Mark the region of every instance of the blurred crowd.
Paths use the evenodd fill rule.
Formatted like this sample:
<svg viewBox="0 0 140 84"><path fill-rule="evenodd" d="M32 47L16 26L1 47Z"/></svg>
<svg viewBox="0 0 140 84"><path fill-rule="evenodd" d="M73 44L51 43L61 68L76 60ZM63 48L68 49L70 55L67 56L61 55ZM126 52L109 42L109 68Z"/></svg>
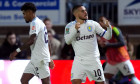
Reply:
<svg viewBox="0 0 140 84"><path fill-rule="evenodd" d="M45 18L43 21L46 26L48 33L49 42L49 46L51 57L51 59L56 60L63 59L72 60L74 57L74 52L71 45L69 45L65 44L63 40L60 40L64 38L60 38L60 37L55 31L53 28L53 26L52 22L49 18ZM4 59L8 60L11 52L12 52L16 49L20 47L22 44L23 46L23 42L21 42L21 40L19 36L20 35L18 35L14 32L10 32L12 31L8 32L7 33L4 41L0 46L0 59ZM20 52L18 55L17 57L16 55L16 59L28 59L32 58L30 56L31 53L29 48L28 50Z"/></svg>
<svg viewBox="0 0 140 84"><path fill-rule="evenodd" d="M43 21L46 26L46 27L48 31L49 45L51 54L51 58L55 60L72 60L74 59L74 55L75 55L73 50L72 45L68 45L64 42L64 38L59 36L59 34L57 34L53 28L53 25L50 19L49 18L45 18ZM16 33L12 32L8 32L6 35L6 37L4 41L0 47L0 59L9 59L9 57L10 53L14 51L16 49L22 45L24 44L22 43L20 38L18 34L17 36ZM129 55L132 60L139 59L140 59L140 54L139 49L140 51L140 44L137 48L136 55L134 55L134 48L133 44L129 41L129 39L128 35L124 35L125 44L126 44ZM100 58L103 60L107 59L106 58L106 48L102 47L103 46L99 44L104 41L101 41L101 37L98 36L98 44L100 52ZM16 59L30 59L30 49L28 49L28 50L20 52L17 57Z"/></svg>
<svg viewBox="0 0 140 84"><path fill-rule="evenodd" d="M44 20L43 21L46 26L48 33L49 43L51 55L51 58L55 60L73 60L74 58L74 54L75 56L73 49L71 45L67 45L64 41L63 35L61 36L58 34L57 33L53 28L53 26L52 21L48 18L44 18ZM13 32L7 32L6 37L2 44L0 46L0 59L9 59L9 57L10 53L14 51L16 49L22 45L23 45L19 36L20 36ZM124 36L125 43L127 47L127 50L131 59L133 60L138 59L140 59L140 44L134 49L134 45L130 42L129 37L127 34L123 34ZM74 5L80 4L84 5L89 13L90 15L89 6L90 6L89 1L91 0L67 0L66 7L67 5L67 17L70 17L70 19L67 19L67 22L69 22L73 20L74 20L74 18L70 12ZM30 49L26 50L28 51L23 51L19 53L16 59L30 59ZM100 58L102 59L106 59L106 54L105 56L106 50L107 49L101 46L103 45L100 45L100 40L102 38L98 37L98 42L99 44L98 44L100 52ZM137 50L135 52L134 54L134 50Z"/></svg>
<svg viewBox="0 0 140 84"><path fill-rule="evenodd" d="M120 31L122 30L112 23L114 22L109 21L112 27L112 36L111 40L106 40L101 37L97 35L98 46L99 48L100 54L100 58L101 60L105 60L107 61L103 63L103 70L105 67L108 59L118 59L117 61L119 60L119 56L124 56L124 58L129 59L130 56L130 60L136 60L140 59L140 44L136 47L134 47L133 42L132 44L129 37L130 36L125 33ZM51 19L47 17L42 20L44 23L47 29L48 39L49 39L48 43L49 45L50 55L51 59L56 60L73 60L75 55L72 45L67 45L64 40L64 33L61 35L57 33L54 29L53 23L52 23ZM9 60L10 53L11 53L24 44L23 43L21 40L20 35L18 35L14 32L10 31L5 35L5 38L1 45L0 46L0 59ZM69 3L66 5L68 9L67 12L67 17L70 17L70 19L67 19L67 22L73 21L74 19L73 15L70 12L74 5L81 4L86 7L87 11L89 10L89 1L91 0L67 0ZM125 76L119 71L118 73L113 76L113 78L109 79L110 83L108 84L113 84L114 80L116 83L117 84L124 84L124 80L125 82L126 80L125 84L130 84L132 83L128 83L129 79L129 78ZM16 56L15 60L16 59L29 59L31 58L31 54L30 49L22 51ZM97 22L105 29L107 27L103 27L106 25L101 24L101 22L105 24L103 19L104 19L108 19L103 16L101 16ZM123 83L118 83L121 79L123 82ZM113 58L109 58L109 56L111 57ZM90 15L90 10L89 13ZM119 55L117 54L120 53ZM102 19L100 19L101 17Z"/></svg>

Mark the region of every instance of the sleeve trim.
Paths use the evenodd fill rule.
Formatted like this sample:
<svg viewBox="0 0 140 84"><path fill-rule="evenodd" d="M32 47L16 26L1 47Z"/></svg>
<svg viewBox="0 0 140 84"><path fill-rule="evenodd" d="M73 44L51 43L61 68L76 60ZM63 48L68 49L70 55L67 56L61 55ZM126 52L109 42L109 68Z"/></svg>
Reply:
<svg viewBox="0 0 140 84"><path fill-rule="evenodd" d="M101 36L103 37L106 32L106 29L103 34Z"/></svg>

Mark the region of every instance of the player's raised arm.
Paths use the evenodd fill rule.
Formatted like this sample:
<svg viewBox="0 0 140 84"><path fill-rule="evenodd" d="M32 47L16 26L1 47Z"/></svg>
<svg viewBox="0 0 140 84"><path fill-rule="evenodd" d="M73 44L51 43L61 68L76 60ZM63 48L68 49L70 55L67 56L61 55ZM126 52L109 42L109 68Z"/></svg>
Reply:
<svg viewBox="0 0 140 84"><path fill-rule="evenodd" d="M76 38L77 30L80 26L80 24L75 22L72 22L68 24L65 28L65 32L64 36L65 42L68 44L72 44L70 43L74 40L75 36Z"/></svg>
<svg viewBox="0 0 140 84"><path fill-rule="evenodd" d="M107 28L107 30L103 36L105 39L110 40L112 36L112 31L111 24L110 26L108 19L107 21L106 19L105 24Z"/></svg>
<svg viewBox="0 0 140 84"><path fill-rule="evenodd" d="M81 11L82 10L77 9L80 7L76 6L78 7L74 7L72 10L72 12L76 19L76 21L70 22L65 28L65 33L64 38L67 44L71 44L71 43L75 38L78 31L77 31L80 27L81 22L82 23L88 18L87 13L85 10L85 9ZM80 12L84 13L84 17L85 15L84 20L81 20L79 17L79 12L82 13Z"/></svg>
<svg viewBox="0 0 140 84"><path fill-rule="evenodd" d="M111 26L108 20L103 20L103 21L101 21L99 20L99 23L96 23L96 33L108 40L110 40L112 36L112 29ZM101 27L102 24L102 27ZM99 23L101 23L99 24Z"/></svg>
<svg viewBox="0 0 140 84"><path fill-rule="evenodd" d="M112 30L113 32L112 33L116 39L116 42L114 43L108 43L110 42L106 43L106 47L111 47L118 48L124 46L125 46L125 44L122 32L117 28L115 27L114 26Z"/></svg>

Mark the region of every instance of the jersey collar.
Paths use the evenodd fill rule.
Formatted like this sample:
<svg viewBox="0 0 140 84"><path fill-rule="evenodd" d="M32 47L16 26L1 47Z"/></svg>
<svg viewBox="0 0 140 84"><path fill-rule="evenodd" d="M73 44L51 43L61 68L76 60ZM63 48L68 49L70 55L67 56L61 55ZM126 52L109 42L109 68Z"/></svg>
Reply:
<svg viewBox="0 0 140 84"><path fill-rule="evenodd" d="M84 23L88 22L87 21L86 19ZM77 20L74 21L77 23Z"/></svg>
<svg viewBox="0 0 140 84"><path fill-rule="evenodd" d="M35 17L32 21L36 20L37 17Z"/></svg>

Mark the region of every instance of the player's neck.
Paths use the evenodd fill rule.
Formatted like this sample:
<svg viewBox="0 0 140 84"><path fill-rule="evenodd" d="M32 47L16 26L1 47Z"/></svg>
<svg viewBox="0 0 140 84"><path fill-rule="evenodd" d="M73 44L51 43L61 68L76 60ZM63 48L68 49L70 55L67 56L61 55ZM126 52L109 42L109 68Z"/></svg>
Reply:
<svg viewBox="0 0 140 84"><path fill-rule="evenodd" d="M81 22L79 23L81 24L85 23L85 20L77 19L76 20L77 22Z"/></svg>
<svg viewBox="0 0 140 84"><path fill-rule="evenodd" d="M36 17L36 15L34 13L31 19L32 19L32 22Z"/></svg>

